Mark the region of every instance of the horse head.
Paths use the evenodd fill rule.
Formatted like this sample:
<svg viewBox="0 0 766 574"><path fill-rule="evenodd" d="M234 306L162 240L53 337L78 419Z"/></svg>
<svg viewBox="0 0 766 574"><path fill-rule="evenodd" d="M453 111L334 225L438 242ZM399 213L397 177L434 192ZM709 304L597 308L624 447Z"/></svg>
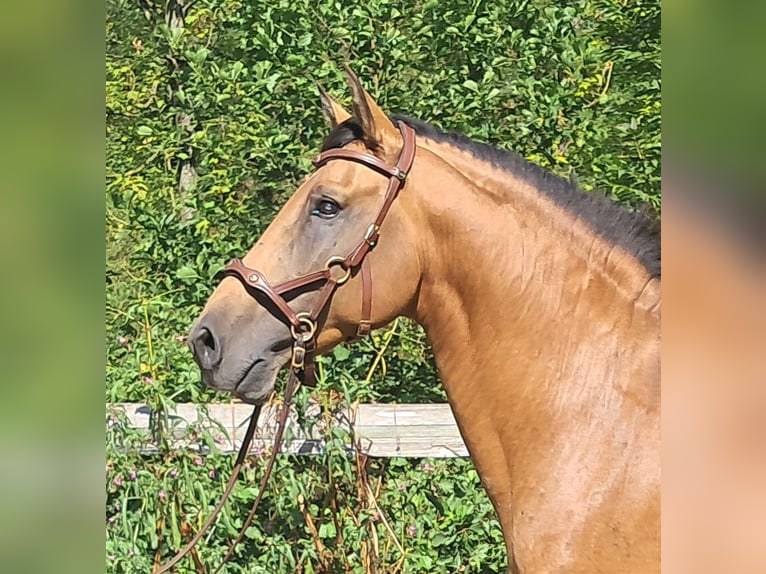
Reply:
<svg viewBox="0 0 766 574"><path fill-rule="evenodd" d="M266 400L272 391L278 372L289 363L294 342L309 339L319 353L385 324L401 314L412 314L420 275L417 211L408 207L415 200L405 192L396 200L406 174L398 165L407 160L410 167L414 156L414 133L407 125L395 125L363 88L351 69L345 68L353 99L353 114L349 114L320 87L322 110L332 130L315 162L318 168L302 183L248 253L226 268L230 275L223 278L194 323L188 341L206 385L258 405ZM410 149L404 151L407 129L411 137ZM375 286L374 305L372 295L373 281Z"/></svg>

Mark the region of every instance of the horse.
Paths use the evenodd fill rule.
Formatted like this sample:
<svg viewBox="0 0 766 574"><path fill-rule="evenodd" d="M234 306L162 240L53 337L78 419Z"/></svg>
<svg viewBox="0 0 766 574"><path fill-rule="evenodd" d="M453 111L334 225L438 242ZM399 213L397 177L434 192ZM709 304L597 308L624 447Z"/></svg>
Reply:
<svg viewBox="0 0 766 574"><path fill-rule="evenodd" d="M296 190L251 249L218 284L190 330L189 343L206 385L257 405L266 402L283 366L302 367L305 353L321 353L405 315L423 326L432 346L437 369L462 437L501 524L510 573L659 573L660 557L660 233L653 218L611 202L604 194L585 191L520 156L410 118L386 115L348 67L344 68L353 99L351 113L320 88L322 111L331 126L315 170ZM317 281L331 287L314 288Z"/></svg>

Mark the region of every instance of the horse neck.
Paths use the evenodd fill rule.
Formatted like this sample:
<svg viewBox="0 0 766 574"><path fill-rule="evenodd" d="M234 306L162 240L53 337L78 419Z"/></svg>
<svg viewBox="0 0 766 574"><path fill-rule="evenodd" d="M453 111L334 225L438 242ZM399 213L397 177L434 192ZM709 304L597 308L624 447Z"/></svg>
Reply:
<svg viewBox="0 0 766 574"><path fill-rule="evenodd" d="M428 333L443 382L454 408L465 399L466 409L482 397L504 397L489 408L521 409L523 396L546 394L554 401L576 403L603 398L604 385L618 374L628 377L637 369L654 372L654 334L658 326L659 284L630 254L598 237L593 231L525 181L449 145L421 139L418 170L413 171L412 188L418 188L422 222L430 229L420 251L424 269L416 317ZM655 404L655 389L641 383L627 383L640 400ZM484 379L481 385L466 384L468 380ZM652 340L647 349L635 341Z"/></svg>

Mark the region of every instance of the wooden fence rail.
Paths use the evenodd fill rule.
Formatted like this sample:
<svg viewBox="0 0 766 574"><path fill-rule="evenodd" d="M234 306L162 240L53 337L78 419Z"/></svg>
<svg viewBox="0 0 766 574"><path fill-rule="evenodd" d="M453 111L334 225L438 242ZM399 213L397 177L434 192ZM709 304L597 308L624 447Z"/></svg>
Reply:
<svg viewBox="0 0 766 574"><path fill-rule="evenodd" d="M362 452L375 457L404 457L408 458L431 457L468 457L467 451L448 404L359 404L339 409L332 417L331 424L338 425L351 432L356 445L349 444L349 449L357 448ZM222 452L236 452L240 445L252 412L252 406L240 403L199 405L191 403L178 404L168 413L167 424L173 448L200 448L200 440L189 440L190 425L207 431L216 438L217 448ZM323 452L326 418L322 416L318 405L310 405L304 417L300 421L295 410L291 411L286 430L283 451L299 454L314 454ZM107 407L107 416L123 413L131 427L149 432L152 411L147 405L139 403L109 403ZM278 407L268 405L263 408L251 450L257 452L272 445ZM152 451L152 446L148 445L145 450Z"/></svg>

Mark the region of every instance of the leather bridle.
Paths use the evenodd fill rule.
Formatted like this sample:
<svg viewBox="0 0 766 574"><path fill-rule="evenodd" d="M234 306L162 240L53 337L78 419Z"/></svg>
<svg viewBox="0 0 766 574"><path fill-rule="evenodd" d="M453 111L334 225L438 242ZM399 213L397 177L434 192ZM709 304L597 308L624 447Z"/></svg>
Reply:
<svg viewBox="0 0 766 574"><path fill-rule="evenodd" d="M382 205L360 241L347 256L332 256L325 262L324 269L272 286L261 272L247 267L238 259L232 259L220 274L237 278L251 294L260 293L266 296L278 312L277 318L288 321L293 341L291 369L301 373L304 384L311 385L314 380L314 364L313 355L316 347L317 323L322 312L326 307L336 289L345 283L358 268L361 272L362 286L361 318L357 328L357 337L369 335L371 327L372 295L372 276L369 262L366 256L377 243L381 226L406 179L415 155L415 131L402 121L398 125L404 142L396 165L392 166L371 154L343 148L330 149L319 154L313 161L317 169L331 161L341 159L358 162L388 177L389 181ZM311 311L295 312L283 296L288 292L305 289L309 285L322 284L317 302Z"/></svg>
<svg viewBox="0 0 766 574"><path fill-rule="evenodd" d="M265 296L272 305L263 305L279 319L287 322L293 341L289 375L273 447L255 501L237 537L230 546L223 560L213 573L217 573L230 557L252 521L271 474L276 456L279 451L292 397L299 380L310 387L315 381L315 356L319 318L328 305L336 289L346 283L353 273L361 272L362 286L361 318L356 333L358 337L366 336L371 330L372 296L372 273L367 255L378 243L381 227L406 179L414 160L416 145L415 130L399 120L397 126L403 136L403 145L396 164L391 165L371 154L343 148L334 148L320 153L313 161L317 170L332 160L341 159L360 163L388 177L388 183L383 202L374 220L369 225L359 243L345 256L332 256L326 261L323 269L274 285L261 273L244 265L240 258L231 260L218 275L234 277L240 281L251 296L258 300L257 294ZM206 521L189 543L154 574L162 574L171 570L199 541L221 511L233 488L250 446L261 407L255 407L244 439L222 498ZM319 296L311 311L294 311L283 295L318 284Z"/></svg>

